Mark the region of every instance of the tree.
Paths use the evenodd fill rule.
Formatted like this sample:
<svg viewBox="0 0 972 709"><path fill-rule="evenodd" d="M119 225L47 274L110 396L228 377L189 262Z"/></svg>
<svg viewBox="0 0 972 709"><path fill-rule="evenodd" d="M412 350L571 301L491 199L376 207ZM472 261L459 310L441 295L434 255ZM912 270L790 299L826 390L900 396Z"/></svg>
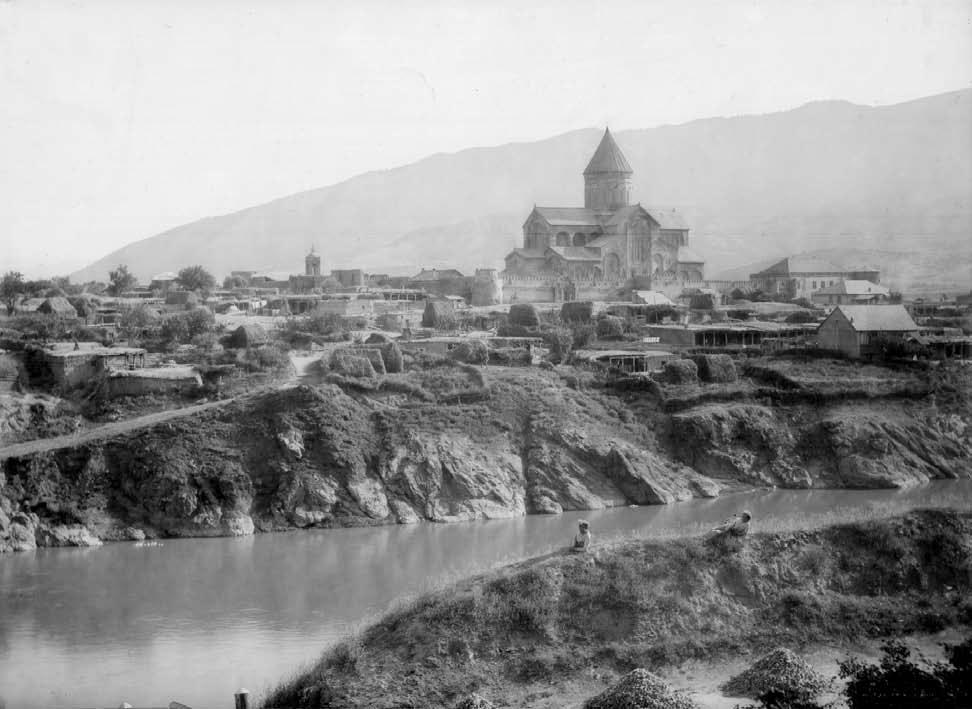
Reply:
<svg viewBox="0 0 972 709"><path fill-rule="evenodd" d="M240 276L228 276L224 279L223 286L224 289L229 290L236 288L243 288L247 286L246 280Z"/></svg>
<svg viewBox="0 0 972 709"><path fill-rule="evenodd" d="M114 270L110 271L109 276L109 285L108 290L111 295L118 296L131 289L137 284L137 280L133 274L131 274L126 265L120 265Z"/></svg>
<svg viewBox="0 0 972 709"><path fill-rule="evenodd" d="M216 281L214 277L200 265L194 265L183 268L179 272L176 281L182 287L186 290L193 291L199 291L205 293L210 291L216 286Z"/></svg>
<svg viewBox="0 0 972 709"><path fill-rule="evenodd" d="M0 296L7 308L8 315L12 315L15 309L18 296L23 292L24 286L24 278L22 273L14 271L7 271L0 280Z"/></svg>

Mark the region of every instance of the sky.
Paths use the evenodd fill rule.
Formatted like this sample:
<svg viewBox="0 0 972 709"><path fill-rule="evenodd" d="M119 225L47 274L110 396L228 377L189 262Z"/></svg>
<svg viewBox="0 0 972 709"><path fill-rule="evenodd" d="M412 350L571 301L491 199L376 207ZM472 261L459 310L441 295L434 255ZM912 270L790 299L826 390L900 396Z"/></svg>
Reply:
<svg viewBox="0 0 972 709"><path fill-rule="evenodd" d="M540 139L579 128L608 125L616 132L708 117L784 111L812 100L841 99L867 105L885 105L972 86L972 2L961 0L616 1L505 2L231 0L78 0L74 1L0 0L0 271L17 270L32 278L69 273L128 243L202 217L227 213L300 191L332 184L369 170L389 169L438 152Z"/></svg>

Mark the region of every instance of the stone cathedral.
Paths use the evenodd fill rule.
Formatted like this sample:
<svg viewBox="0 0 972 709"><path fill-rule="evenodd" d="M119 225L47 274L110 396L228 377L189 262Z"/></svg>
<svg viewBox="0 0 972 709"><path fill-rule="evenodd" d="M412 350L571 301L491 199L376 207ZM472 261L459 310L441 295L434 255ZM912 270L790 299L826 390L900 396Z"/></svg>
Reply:
<svg viewBox="0 0 972 709"><path fill-rule="evenodd" d="M689 229L681 214L672 209L658 209L630 203L630 190L633 171L608 129L584 171L585 191L583 208L535 207L523 225L523 247L515 249L505 257L506 278L531 277L623 284L632 279L658 287L665 283L702 281L704 268L704 260L688 248Z"/></svg>

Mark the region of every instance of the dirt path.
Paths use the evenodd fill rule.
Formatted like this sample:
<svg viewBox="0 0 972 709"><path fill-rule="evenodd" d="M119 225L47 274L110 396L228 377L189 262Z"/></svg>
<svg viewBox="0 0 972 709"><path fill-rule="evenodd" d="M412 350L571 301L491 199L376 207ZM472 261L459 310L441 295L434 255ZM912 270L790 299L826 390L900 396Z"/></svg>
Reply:
<svg viewBox="0 0 972 709"><path fill-rule="evenodd" d="M224 406L235 401L241 397L235 397L222 400L154 413L125 420L109 423L76 433L29 441L0 448L0 461L8 458L39 453L61 448L72 447L146 427L162 422L194 414L203 411Z"/></svg>

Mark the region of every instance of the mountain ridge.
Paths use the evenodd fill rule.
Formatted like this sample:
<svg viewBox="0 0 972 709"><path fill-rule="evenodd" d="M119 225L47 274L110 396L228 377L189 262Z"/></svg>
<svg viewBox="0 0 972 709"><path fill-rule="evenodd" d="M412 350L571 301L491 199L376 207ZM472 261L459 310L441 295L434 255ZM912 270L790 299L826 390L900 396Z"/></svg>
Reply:
<svg viewBox="0 0 972 709"><path fill-rule="evenodd" d="M972 140L966 127L972 122L972 90L964 89L887 106L869 107L842 101L819 101L778 113L698 119L681 124L616 132L616 139L635 170L632 201L681 205L692 226L692 246L706 257L709 276L736 266L816 248L862 247L922 254L922 266L901 287L940 268L955 271L957 262L972 260ZM126 245L71 275L74 280L105 279L108 270L123 262L140 278L199 262L220 276L238 268L301 270L303 256L313 243L324 257L324 269L355 266L369 270L406 272L430 265L451 265L467 271L477 266L502 267L502 257L520 238L520 225L534 203L577 207L583 200L581 172L597 144L602 129L586 127L536 141L522 141L430 155L412 163L361 174L327 186L305 190L222 215L205 217ZM948 277L957 282L972 283L967 267Z"/></svg>

